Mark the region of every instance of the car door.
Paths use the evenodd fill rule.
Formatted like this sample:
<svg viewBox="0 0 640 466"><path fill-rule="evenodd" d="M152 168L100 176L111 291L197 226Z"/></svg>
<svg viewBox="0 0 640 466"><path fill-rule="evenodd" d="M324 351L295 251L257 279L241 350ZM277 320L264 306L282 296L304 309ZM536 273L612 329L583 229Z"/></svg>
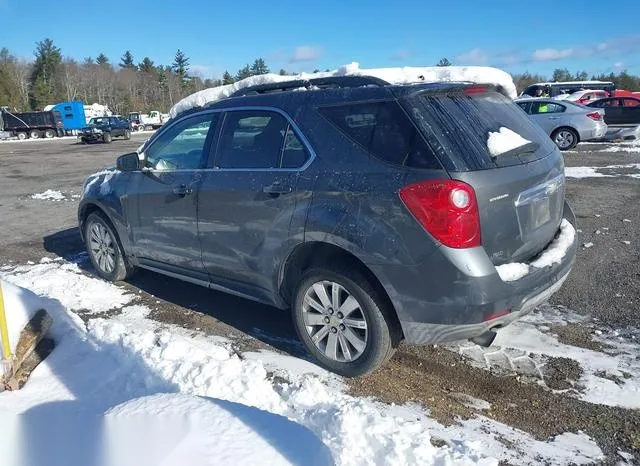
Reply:
<svg viewBox="0 0 640 466"><path fill-rule="evenodd" d="M602 107L605 111L605 123L608 125L619 125L624 119L623 114L623 110L621 106L620 98L610 98L603 101L603 107Z"/></svg>
<svg viewBox="0 0 640 466"><path fill-rule="evenodd" d="M530 112L532 120L542 127L549 135L562 124L562 114L567 109L562 105L547 101L536 101L531 103Z"/></svg>
<svg viewBox="0 0 640 466"><path fill-rule="evenodd" d="M633 98L622 98L622 117L621 124L636 125L640 125L640 100Z"/></svg>
<svg viewBox="0 0 640 466"><path fill-rule="evenodd" d="M175 272L208 282L208 276L202 263L197 224L198 191L203 177L203 171L210 148L218 115L208 112L182 118L166 128L144 148L145 167L139 172L135 172L127 193L127 204L130 210L130 225L134 252L141 265Z"/></svg>
<svg viewBox="0 0 640 466"><path fill-rule="evenodd" d="M309 163L311 154L308 144L288 118L277 110L241 109L225 112L219 133L215 157L206 173L198 201L198 224L203 261L213 283L266 302L271 302L275 285L273 279L286 251L290 251L293 243L301 241L305 216L298 216L300 225L292 225L293 214L303 195L296 191L296 184L301 168ZM291 230L301 231L298 239L289 239Z"/></svg>

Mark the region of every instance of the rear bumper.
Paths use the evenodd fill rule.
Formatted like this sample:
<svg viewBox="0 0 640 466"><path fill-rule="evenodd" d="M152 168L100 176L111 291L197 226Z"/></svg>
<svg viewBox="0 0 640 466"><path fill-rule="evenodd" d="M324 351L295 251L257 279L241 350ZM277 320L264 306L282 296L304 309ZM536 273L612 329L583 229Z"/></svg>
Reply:
<svg viewBox="0 0 640 466"><path fill-rule="evenodd" d="M581 132L580 137L580 141L587 141L596 139L600 139L604 138L607 132L608 126L604 123L599 123L595 128Z"/></svg>
<svg viewBox="0 0 640 466"><path fill-rule="evenodd" d="M413 344L431 344L477 337L491 328L504 326L531 312L534 308L548 300L564 283L575 261L577 249L577 237L560 262L547 267L533 270L522 278L509 282L503 281L491 263L485 268L471 266L465 261L454 262L441 251L436 252L427 263L417 266L396 266L375 268L374 271L387 290L398 315L406 342ZM575 227L575 217L569 206L565 203L564 217Z"/></svg>

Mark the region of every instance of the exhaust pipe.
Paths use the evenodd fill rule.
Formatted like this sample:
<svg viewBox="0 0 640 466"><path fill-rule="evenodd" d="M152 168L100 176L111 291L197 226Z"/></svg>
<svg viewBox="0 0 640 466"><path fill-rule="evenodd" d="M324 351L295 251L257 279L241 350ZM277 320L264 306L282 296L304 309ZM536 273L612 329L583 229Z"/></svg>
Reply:
<svg viewBox="0 0 640 466"><path fill-rule="evenodd" d="M494 330L489 330L484 333L469 340L480 346L485 347L489 347L493 342L497 334Z"/></svg>

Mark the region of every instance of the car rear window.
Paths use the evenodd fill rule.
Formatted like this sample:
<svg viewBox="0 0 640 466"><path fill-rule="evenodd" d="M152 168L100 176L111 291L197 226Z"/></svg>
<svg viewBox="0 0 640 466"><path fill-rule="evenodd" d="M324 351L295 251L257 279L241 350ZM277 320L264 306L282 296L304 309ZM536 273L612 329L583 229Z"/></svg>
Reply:
<svg viewBox="0 0 640 466"><path fill-rule="evenodd" d="M434 136L444 148L448 160L442 160L448 169L463 171L486 169L521 164L541 158L550 153L553 148L550 138L512 101L498 92L492 91L481 93L468 93L460 92L444 94L423 94L413 102L414 116L420 127L427 132L427 137ZM492 157L487 146L489 132L498 132L502 128L507 128L529 141L537 143L538 147L533 154L527 152L526 157L513 153Z"/></svg>
<svg viewBox="0 0 640 466"><path fill-rule="evenodd" d="M336 126L349 138L360 145L375 157L391 164L418 168L433 169L442 169L442 167L420 133L400 106L396 101L381 101L324 107L319 109L320 113Z"/></svg>

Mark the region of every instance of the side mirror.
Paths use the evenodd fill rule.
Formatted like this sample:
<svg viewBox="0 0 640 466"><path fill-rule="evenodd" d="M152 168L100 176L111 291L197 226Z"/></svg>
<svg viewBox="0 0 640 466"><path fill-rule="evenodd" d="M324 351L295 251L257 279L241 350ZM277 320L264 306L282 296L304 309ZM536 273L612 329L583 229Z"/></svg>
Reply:
<svg viewBox="0 0 640 466"><path fill-rule="evenodd" d="M117 158L116 163L116 168L120 171L126 172L130 172L139 170L142 165L138 153L132 153L126 154Z"/></svg>

